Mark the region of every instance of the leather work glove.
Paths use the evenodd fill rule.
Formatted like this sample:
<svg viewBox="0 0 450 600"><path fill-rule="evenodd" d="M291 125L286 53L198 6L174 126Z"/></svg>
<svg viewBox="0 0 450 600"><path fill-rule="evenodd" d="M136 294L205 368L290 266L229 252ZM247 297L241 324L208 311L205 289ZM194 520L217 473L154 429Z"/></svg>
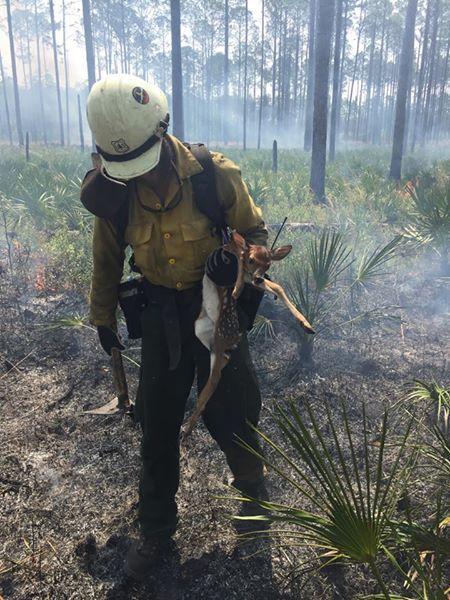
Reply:
<svg viewBox="0 0 450 600"><path fill-rule="evenodd" d="M105 352L110 356L112 348L116 348L121 351L125 349L119 338L118 334L110 327L106 326L98 326L97 330L100 343Z"/></svg>
<svg viewBox="0 0 450 600"><path fill-rule="evenodd" d="M207 275L216 285L224 287L233 287L236 281L238 272L238 261L236 256L230 252L222 248L218 248L209 255L206 262L205 271Z"/></svg>

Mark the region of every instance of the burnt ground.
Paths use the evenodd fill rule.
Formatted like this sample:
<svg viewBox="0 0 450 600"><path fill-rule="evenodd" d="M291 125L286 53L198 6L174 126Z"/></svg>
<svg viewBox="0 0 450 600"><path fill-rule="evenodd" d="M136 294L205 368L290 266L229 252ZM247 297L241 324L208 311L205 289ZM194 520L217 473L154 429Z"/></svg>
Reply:
<svg viewBox="0 0 450 600"><path fill-rule="evenodd" d="M0 405L1 430L0 463L0 597L22 599L148 599L163 600L220 599L259 600L290 598L320 599L351 598L373 592L376 586L365 568L348 565L323 572L304 573L293 579L289 574L296 563L313 557L312 551L280 547L274 542L262 541L242 544L227 514L239 511L239 504L217 498L231 493L226 483L228 473L222 455L201 425L194 433L182 458L182 481L178 497L181 521L176 537L177 552L146 584L132 584L123 574L122 561L131 537L136 535L136 509L139 466L139 432L129 419L86 416L82 410L108 401L113 395L108 359L97 344L95 333L88 329L48 329L48 324L59 316L84 312L84 303L69 294L21 297L19 315L13 296L4 283L1 302L2 322L0 341ZM382 408L397 404L407 383L415 378L436 379L448 384L450 348L449 287L435 278L424 280L419 271L388 282L372 296L372 303L401 304L402 328L399 322L367 324L351 330L332 330L317 339L314 368L302 369L296 359L297 348L289 319L277 327L278 339L253 341L253 351L264 398L261 429L278 441L282 441L273 416L275 404L294 400L300 408L307 398L321 416L325 400L329 402L338 424L340 399L348 404L351 423L357 431L361 421L361 400L366 403L374 436L378 430ZM272 472L267 479L272 500L303 504ZM401 430L404 417L397 406L392 417L394 429ZM131 389L136 389L137 367L127 364Z"/></svg>

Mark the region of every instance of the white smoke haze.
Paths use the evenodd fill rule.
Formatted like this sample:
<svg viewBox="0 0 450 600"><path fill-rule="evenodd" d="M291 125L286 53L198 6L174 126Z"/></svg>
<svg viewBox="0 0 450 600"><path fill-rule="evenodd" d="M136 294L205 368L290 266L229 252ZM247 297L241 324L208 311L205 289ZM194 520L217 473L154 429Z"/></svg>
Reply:
<svg viewBox="0 0 450 600"><path fill-rule="evenodd" d="M245 18L245 7L233 0L228 3L228 17L225 16L225 4L204 0L199 3L181 2L181 38L185 139L203 141L213 146L228 144L233 146L270 147L274 138L283 147L305 147L305 123L312 118L308 108L308 93L310 5L304 0L285 6L265 2L263 23L263 2L255 0L250 1L247 22ZM89 137L84 116L88 90L82 1L55 1L55 34L60 84L62 124L58 122L58 106L49 7L47 3L27 0L11 0L12 29L17 65L17 75L24 132L28 131L32 142L60 143L62 127L66 144L80 144L80 132L77 99L80 95L84 135ZM396 93L405 7L403 2L389 3L389 11L374 0L362 5L342 4L339 57L334 56L335 48L330 48L329 103L330 113L335 63L337 70L337 122L333 126L340 149L350 142L390 145L393 135ZM167 3L111 2L92 0L91 9L96 80L107 73L130 72L156 83L172 97L170 11ZM407 147L448 138L450 126L449 67L448 53L449 11L447 5L428 14L426 2L419 5L415 28L412 87L408 102ZM18 140L6 9L3 5L0 44L4 74L1 84L0 139L9 140L8 113L13 140ZM225 35L228 39L228 69L225 57Z"/></svg>

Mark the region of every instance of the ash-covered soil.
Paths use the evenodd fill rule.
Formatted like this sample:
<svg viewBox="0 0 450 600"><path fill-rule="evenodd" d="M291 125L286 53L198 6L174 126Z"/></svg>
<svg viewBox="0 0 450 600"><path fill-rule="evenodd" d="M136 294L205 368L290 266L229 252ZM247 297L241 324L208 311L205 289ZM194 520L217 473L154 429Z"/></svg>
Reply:
<svg viewBox="0 0 450 600"><path fill-rule="evenodd" d="M293 579L290 574L296 563L314 558L312 551L279 547L276 543L263 540L242 544L227 514L239 512L239 504L217 498L231 493L226 484L228 473L224 459L202 426L198 427L183 452L181 486L178 494L180 526L175 538L177 551L145 584L133 584L123 575L122 562L131 538L136 535L136 509L139 468L139 432L129 418L88 416L82 410L107 402L114 395L108 359L97 343L95 332L88 329L46 329L53 319L85 310L83 303L68 295L21 298L20 313L11 293L3 286L0 346L0 408L1 430L0 461L0 597L17 599L127 599L176 600L210 599L263 600L283 598L324 599L349 598L374 592L375 584L365 568L352 566L338 567L320 572L306 572ZM253 351L264 398L261 429L283 445L274 417L274 405L294 400L300 408L307 398L321 416L325 414L324 402L328 400L339 424L339 402L345 400L355 432L361 424L361 401L366 403L374 437L379 429L381 412L385 406L394 406L401 398L406 384L415 378L448 380L450 350L449 285L436 279L424 280L419 272L392 281L379 288L373 299L374 303L401 305L400 321L380 322L344 330L334 329L317 339L314 368L302 369L296 359L297 348L289 316L277 328L278 339L253 341ZM303 503L271 472L267 478L271 499L289 503ZM127 362L130 387L135 391L138 368ZM405 418L397 405L391 420L400 432ZM138 359L138 350L130 350L128 355Z"/></svg>

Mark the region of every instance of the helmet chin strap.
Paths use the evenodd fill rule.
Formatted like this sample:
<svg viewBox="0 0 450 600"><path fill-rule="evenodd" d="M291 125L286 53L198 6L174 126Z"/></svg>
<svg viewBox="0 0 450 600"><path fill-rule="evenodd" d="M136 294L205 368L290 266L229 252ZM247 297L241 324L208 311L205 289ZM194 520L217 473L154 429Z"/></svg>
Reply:
<svg viewBox="0 0 450 600"><path fill-rule="evenodd" d="M169 113L167 113L164 119L160 121L158 126L149 138L139 147L129 152L120 154L111 154L96 145L97 152L106 160L110 162L124 162L132 160L139 157L153 147L157 143L161 141L166 134L169 125L170 117Z"/></svg>

